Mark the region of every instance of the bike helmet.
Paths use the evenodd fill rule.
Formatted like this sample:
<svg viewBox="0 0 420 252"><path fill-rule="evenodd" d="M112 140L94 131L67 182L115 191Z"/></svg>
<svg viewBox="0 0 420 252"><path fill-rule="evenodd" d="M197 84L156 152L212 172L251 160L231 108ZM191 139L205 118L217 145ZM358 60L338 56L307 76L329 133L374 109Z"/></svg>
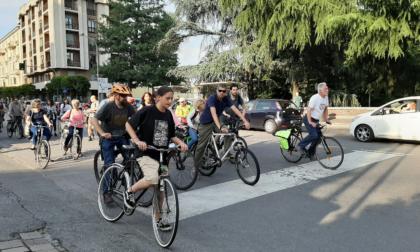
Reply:
<svg viewBox="0 0 420 252"><path fill-rule="evenodd" d="M112 93L116 93L120 94L131 95L131 91L130 90L126 85L122 84L114 84L112 89Z"/></svg>
<svg viewBox="0 0 420 252"><path fill-rule="evenodd" d="M127 101L130 103L134 103L134 98L130 97L127 97Z"/></svg>

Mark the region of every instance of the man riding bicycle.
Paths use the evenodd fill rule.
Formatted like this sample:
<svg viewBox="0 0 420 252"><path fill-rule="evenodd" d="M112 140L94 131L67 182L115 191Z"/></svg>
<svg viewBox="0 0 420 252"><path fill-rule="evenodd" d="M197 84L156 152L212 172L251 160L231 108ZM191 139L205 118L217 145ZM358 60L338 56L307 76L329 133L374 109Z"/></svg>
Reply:
<svg viewBox="0 0 420 252"><path fill-rule="evenodd" d="M203 158L206 147L208 142L212 135L213 131L220 133L221 130L224 133L229 133L227 128L220 129L221 125L219 121L219 117L225 109L227 107L231 108L234 113L242 120L247 130L250 128L250 124L235 106L232 102L226 95L227 89L227 85L222 83L217 87L217 93L210 96L207 101L203 112L200 118L200 124L198 127L198 131L200 134L198 141L195 157L195 163L197 166L197 168L201 168ZM225 151L229 150L231 143L231 139L227 137L225 138L224 147Z"/></svg>
<svg viewBox="0 0 420 252"><path fill-rule="evenodd" d="M101 144L104 160L105 168L115 162L114 150L116 145L122 151L122 145L129 144L126 139L121 138L122 135L126 133L125 125L129 118L133 116L136 112L133 107L126 102L127 96L131 94L130 88L122 84L115 84L112 89L114 100L113 102L109 102L102 107L91 120L92 124L100 135L104 138L101 142ZM112 198L105 196L105 203L112 203ZM124 152L123 153L124 160L128 159ZM98 120L102 122L99 126ZM118 136L118 138L112 138Z"/></svg>
<svg viewBox="0 0 420 252"><path fill-rule="evenodd" d="M22 123L22 119L23 113L21 103L20 105L17 98L16 98L10 103L9 108L9 114L11 118L11 131L13 132L14 127L17 122L18 124L18 125Z"/></svg>
<svg viewBox="0 0 420 252"><path fill-rule="evenodd" d="M310 100L308 106L306 116L304 116L303 121L307 130L309 135L302 140L299 144L298 150L301 154L306 155L305 147L310 144L318 138L318 132L317 125L322 116L324 116L325 121L331 124L330 120L328 120L328 107L329 103L328 98L328 93L329 91L326 83L320 83L318 86L318 94L313 95ZM310 161L316 161L317 159L315 156L315 146L314 146L308 150Z"/></svg>

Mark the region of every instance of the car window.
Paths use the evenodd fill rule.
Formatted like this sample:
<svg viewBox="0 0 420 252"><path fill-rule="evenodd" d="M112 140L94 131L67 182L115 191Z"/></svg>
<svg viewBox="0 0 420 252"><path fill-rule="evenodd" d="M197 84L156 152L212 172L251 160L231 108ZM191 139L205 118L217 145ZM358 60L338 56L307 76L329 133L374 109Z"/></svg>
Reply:
<svg viewBox="0 0 420 252"><path fill-rule="evenodd" d="M284 110L289 108L294 109L300 109L291 101L281 101L279 102L282 109Z"/></svg>
<svg viewBox="0 0 420 252"><path fill-rule="evenodd" d="M383 110L382 109L384 115L393 114L405 113L409 113L416 112L417 108L417 100L403 100L405 101L400 101L392 103L384 107Z"/></svg>
<svg viewBox="0 0 420 252"><path fill-rule="evenodd" d="M247 110L248 111L252 110L253 107L256 102L257 101L250 101L246 103L245 106Z"/></svg>
<svg viewBox="0 0 420 252"><path fill-rule="evenodd" d="M270 101L258 101L256 108L256 110L266 110L270 109L271 105L272 102Z"/></svg>

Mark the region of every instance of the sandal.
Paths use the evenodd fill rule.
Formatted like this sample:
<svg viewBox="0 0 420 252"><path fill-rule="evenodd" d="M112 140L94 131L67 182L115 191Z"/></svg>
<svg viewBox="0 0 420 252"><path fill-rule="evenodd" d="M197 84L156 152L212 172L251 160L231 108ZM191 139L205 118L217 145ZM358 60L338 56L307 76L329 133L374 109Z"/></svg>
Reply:
<svg viewBox="0 0 420 252"><path fill-rule="evenodd" d="M33 147L31 147L30 150L35 150L35 146Z"/></svg>

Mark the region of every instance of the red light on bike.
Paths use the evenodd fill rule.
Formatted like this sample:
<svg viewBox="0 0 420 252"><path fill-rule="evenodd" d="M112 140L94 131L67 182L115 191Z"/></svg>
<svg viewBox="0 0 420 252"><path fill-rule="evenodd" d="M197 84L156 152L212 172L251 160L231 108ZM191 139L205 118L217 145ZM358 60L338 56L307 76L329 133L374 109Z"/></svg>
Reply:
<svg viewBox="0 0 420 252"><path fill-rule="evenodd" d="M282 128L287 128L287 126L286 125L282 125Z"/></svg>

